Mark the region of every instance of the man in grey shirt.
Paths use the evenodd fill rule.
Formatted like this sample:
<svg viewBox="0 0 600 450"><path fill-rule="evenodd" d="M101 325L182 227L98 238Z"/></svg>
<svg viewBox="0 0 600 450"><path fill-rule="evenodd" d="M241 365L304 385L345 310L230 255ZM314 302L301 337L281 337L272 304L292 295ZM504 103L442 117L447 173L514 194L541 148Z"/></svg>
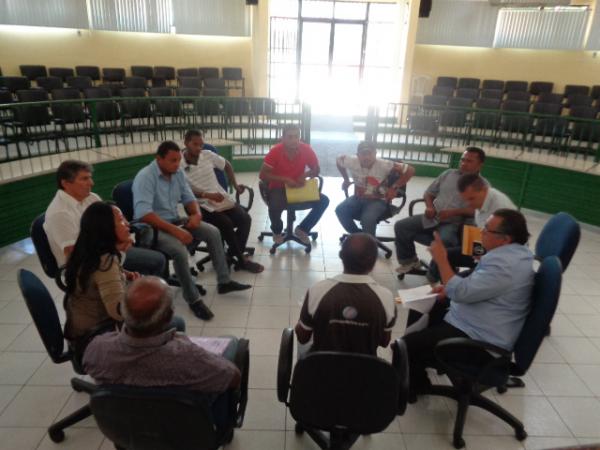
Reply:
<svg viewBox="0 0 600 450"><path fill-rule="evenodd" d="M449 169L444 172L429 186L424 195L426 209L424 214L416 215L397 221L394 227L397 258L400 265L397 269L399 273L403 274L419 267L420 263L416 255L415 238L419 235L426 235L432 237L434 231L438 231L444 244L449 247L456 247L459 243L459 237L458 232L465 219L473 216L474 211L472 207L468 206L459 193L457 183L460 176L467 173L479 173L485 160L485 152L477 147L467 147L461 158L459 169Z"/></svg>

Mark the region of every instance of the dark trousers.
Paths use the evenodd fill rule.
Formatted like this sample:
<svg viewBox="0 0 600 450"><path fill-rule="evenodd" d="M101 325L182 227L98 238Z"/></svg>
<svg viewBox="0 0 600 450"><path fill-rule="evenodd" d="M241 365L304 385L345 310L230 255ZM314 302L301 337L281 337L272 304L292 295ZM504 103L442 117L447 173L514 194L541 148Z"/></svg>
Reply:
<svg viewBox="0 0 600 450"><path fill-rule="evenodd" d="M276 234L281 234L283 230L283 223L281 219L282 212L287 209L288 205L284 188L274 188L268 190L268 210L271 223L271 230ZM317 224L329 204L329 198L321 193L318 201L293 204L294 208L298 210L310 209L310 212L297 227L308 233Z"/></svg>
<svg viewBox="0 0 600 450"><path fill-rule="evenodd" d="M465 267L472 268L476 266L477 262L472 256L462 254L462 247L452 247L447 249L448 260L452 268L456 271L460 267ZM427 274L428 281L440 281L440 276L439 269L437 265L434 260L432 260Z"/></svg>
<svg viewBox="0 0 600 450"><path fill-rule="evenodd" d="M448 338L459 337L468 337L464 332L448 323L443 321L444 314L439 313L446 308L444 305L440 305L440 311L436 311L432 310L428 328L407 335L403 338L406 343L409 363L409 384L411 393L419 393L419 390L427 387L430 383L426 373L426 367L436 366L433 351L438 342Z"/></svg>
<svg viewBox="0 0 600 450"><path fill-rule="evenodd" d="M228 247L228 254L233 257L237 258L239 262L243 262L243 254L247 243L251 225L251 216L241 207L236 204L233 208L223 211L218 211L210 212L203 209L202 211L203 219L208 223L213 225L218 228Z"/></svg>

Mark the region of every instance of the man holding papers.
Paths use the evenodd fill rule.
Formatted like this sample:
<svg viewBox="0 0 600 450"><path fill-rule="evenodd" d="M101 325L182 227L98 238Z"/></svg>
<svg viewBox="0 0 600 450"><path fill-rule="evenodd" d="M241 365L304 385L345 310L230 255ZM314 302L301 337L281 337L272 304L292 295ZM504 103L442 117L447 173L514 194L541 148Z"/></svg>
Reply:
<svg viewBox="0 0 600 450"><path fill-rule="evenodd" d="M377 159L377 151L374 143L363 141L358 146L356 156L341 155L337 158L336 165L343 178L342 189L348 189L350 183L348 171L352 176L355 185L354 193L337 206L335 212L340 222L348 233L356 233L361 231L356 225L355 220L359 221L363 231L375 236L376 227L381 217L388 209L390 203L396 195L396 190L406 184L414 174L414 168L408 164L382 159ZM386 184L392 177L396 180L392 183Z"/></svg>
<svg viewBox="0 0 600 450"><path fill-rule="evenodd" d="M520 212L508 209L498 209L490 216L483 227L482 242L486 252L470 275L464 278L455 274L448 260L446 248L437 232L429 250L439 267L443 285L435 289L441 300L450 299L450 305L447 314L431 314L428 327L404 337L408 350L410 377L410 392L414 400L419 393L425 393L430 383L424 368L433 365L433 349L440 340L455 337L467 337L489 343L511 351L524 323L530 307L530 298L534 280L533 255L526 245L529 235L525 218ZM435 307L443 306L438 303Z"/></svg>
<svg viewBox="0 0 600 450"><path fill-rule="evenodd" d="M479 174L463 174L458 181L457 186L461 196L468 205L475 210L474 219L476 227L481 228L485 225L486 221L492 214L495 210L503 208L510 209L516 209L516 207L510 199L503 193L494 188L490 187L486 181ZM463 252L463 247L451 247L447 249L448 259L453 268L460 267L474 267L476 263L471 250L467 253ZM427 277L430 282L435 282L439 281L439 273L436 262L432 261Z"/></svg>
<svg viewBox="0 0 600 450"><path fill-rule="evenodd" d="M225 172L229 182L238 193L243 193L246 187L237 183L233 169L229 162L217 154L215 148L204 143L202 133L197 130L189 130L186 134L184 140L185 145L182 164L186 178L202 210L203 220L219 229L221 235L227 244L229 257L237 259L239 269L258 274L264 270L263 266L249 259L244 253L251 225L251 217L245 210L232 199L218 181L214 168Z"/></svg>
<svg viewBox="0 0 600 450"><path fill-rule="evenodd" d="M276 244L281 244L284 240L281 214L287 207L288 200L286 196L286 188L299 188L307 185L307 178L312 178L318 176L320 171L318 159L312 148L307 144L300 141L300 128L296 125L289 125L284 128L281 142L270 149L264 160L259 176L263 180L268 182L268 209L271 226L274 235L273 239ZM305 202L311 210L304 220L295 228L294 233L299 240L306 244L311 244L308 234L321 218L329 203L329 198L317 191L315 200Z"/></svg>

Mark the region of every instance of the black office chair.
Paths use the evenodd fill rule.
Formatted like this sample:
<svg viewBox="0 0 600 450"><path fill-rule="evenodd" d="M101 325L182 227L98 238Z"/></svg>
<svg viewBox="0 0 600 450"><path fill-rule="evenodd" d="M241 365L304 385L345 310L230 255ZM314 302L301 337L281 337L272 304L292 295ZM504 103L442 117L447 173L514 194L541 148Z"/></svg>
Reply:
<svg viewBox="0 0 600 450"><path fill-rule="evenodd" d="M388 206L386 210L378 219L378 223L383 221L389 224L389 219L398 214L404 206L406 202L406 197L405 186L396 189L396 195L392 202L388 203ZM383 242L394 242L395 238L392 236L382 236L376 235L375 238L377 242L377 246L384 251L385 258L388 259L392 257L392 250ZM340 238L340 243L344 241L349 235L345 232ZM346 198L349 198L348 187L343 189ZM397 176L396 179L390 179L389 183L394 183L397 179Z"/></svg>
<svg viewBox="0 0 600 450"><path fill-rule="evenodd" d="M228 392L229 405L228 410L229 424L223 429L217 429L214 424L207 399L201 394L182 388L168 387L144 388L121 385L100 385L91 396L90 406L99 428L105 436L112 441L117 449L196 450L201 449L216 449L232 441L235 428L242 428L247 402L249 363L248 341L240 338L234 362L240 370L242 377L240 390Z"/></svg>
<svg viewBox="0 0 600 450"><path fill-rule="evenodd" d="M117 184L113 189L112 194L112 198L122 212L124 216L131 225L131 230L135 235L136 245L140 240L140 235L148 225L134 221L133 193L132 190L133 180L127 180ZM173 276L169 276L169 266L167 263L164 279L169 285L179 287L180 285L179 281ZM153 234L153 238L149 248L156 250L158 230L154 230ZM197 289L201 295L206 295L206 291L201 284L196 284ZM168 254L164 256L168 259Z"/></svg>
<svg viewBox="0 0 600 450"><path fill-rule="evenodd" d="M288 204L286 211L287 219L286 228L284 232L283 242L279 243L280 244L274 242L269 251L271 255L275 254L277 248L289 241L293 241L298 243L304 247L307 254L311 252L312 248L312 244L306 244L294 235L294 224L296 216L295 215L296 211L308 209L312 206L305 203L300 203L298 204ZM268 182L264 182L263 180L259 180L259 190L261 197L268 207ZM262 231L258 237L258 241L262 242L265 236L273 236L273 231ZM310 238L314 241L318 238L318 232L311 231L308 234ZM323 180L321 176L318 177L319 187L319 194L322 190Z"/></svg>
<svg viewBox="0 0 600 450"><path fill-rule="evenodd" d="M402 415L406 409L408 388L408 365L405 344L399 339L392 345L393 355L392 364L375 356L355 353L333 352L320 352L308 353L298 359L292 375L293 353L293 330L289 328L283 330L279 355L277 387L278 399L288 407L292 416L296 422L295 430L297 434L307 433L321 449L349 449L360 435L378 433L386 429L397 415ZM323 432L329 433L328 439Z"/></svg>
<svg viewBox="0 0 600 450"><path fill-rule="evenodd" d="M482 394L486 390L496 387L499 393L503 393L510 375L522 376L526 373L533 361L554 315L560 294L562 274L562 267L558 257L552 256L544 259L535 277L530 311L512 352L487 343L466 338L453 338L444 340L438 343L434 351L436 367L446 373L453 386L435 385L425 391L424 395L439 395L457 400L458 406L453 438L454 448L462 448L465 444L462 434L468 408L471 404L481 408L495 415L513 427L517 440L524 440L527 436L524 426L515 416ZM466 355L459 358L457 354Z"/></svg>
<svg viewBox="0 0 600 450"><path fill-rule="evenodd" d="M66 291L66 287L62 279L62 272L58 265L54 255L51 250L47 235L43 227L45 220L45 213L42 213L33 220L30 229L30 235L40 263L44 272L49 278L54 279L56 283L61 290Z"/></svg>
<svg viewBox="0 0 600 450"><path fill-rule="evenodd" d="M20 269L17 274L18 284L36 328L49 355L53 362L58 364L70 361L76 373L81 374L85 373L70 348L65 350L65 342L57 310L50 294L44 285L34 273L24 269ZM51 440L56 443L63 441L65 437L64 430L90 416L91 412L89 405L85 405L69 415L51 425L48 429L48 433ZM91 393L95 389L95 385L84 381L78 378L71 378L71 385L75 391Z"/></svg>

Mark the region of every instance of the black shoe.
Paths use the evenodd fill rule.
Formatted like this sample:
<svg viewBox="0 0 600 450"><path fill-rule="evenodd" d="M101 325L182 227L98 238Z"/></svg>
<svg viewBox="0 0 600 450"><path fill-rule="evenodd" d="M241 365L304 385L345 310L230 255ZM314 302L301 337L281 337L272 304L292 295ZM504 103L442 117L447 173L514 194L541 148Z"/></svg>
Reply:
<svg viewBox="0 0 600 450"><path fill-rule="evenodd" d="M250 288L253 286L246 284L242 284L232 280L227 283L222 283L218 285L218 293L220 294L224 294L229 292L245 290Z"/></svg>
<svg viewBox="0 0 600 450"><path fill-rule="evenodd" d="M215 316L205 303L200 299L191 304L189 306L195 316L203 320L210 320Z"/></svg>

